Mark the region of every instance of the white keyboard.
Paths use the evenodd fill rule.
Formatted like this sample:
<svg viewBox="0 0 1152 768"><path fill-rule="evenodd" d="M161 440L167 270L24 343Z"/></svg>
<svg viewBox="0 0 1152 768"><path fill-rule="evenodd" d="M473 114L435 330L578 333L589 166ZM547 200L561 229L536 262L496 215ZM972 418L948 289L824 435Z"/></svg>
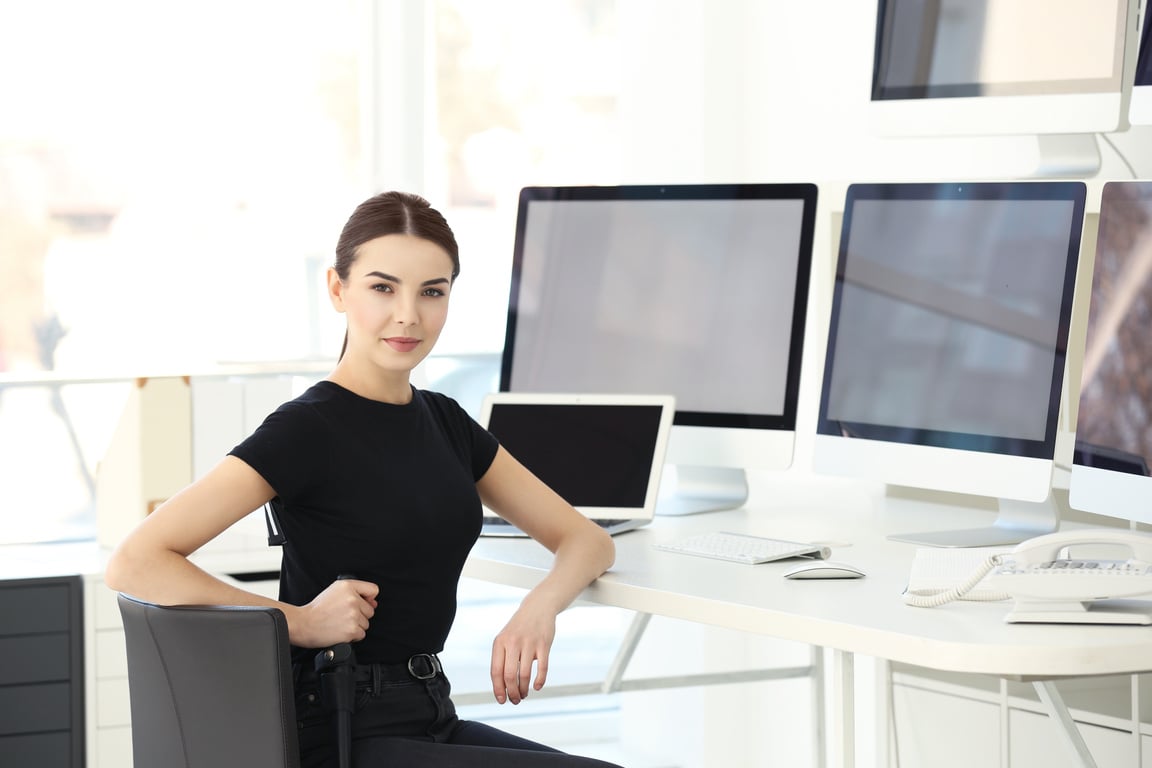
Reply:
<svg viewBox="0 0 1152 768"><path fill-rule="evenodd" d="M829 548L818 545L781 540L730 532L710 532L675 541L653 544L656 549L747 564L756 564L800 556L810 556L825 559L831 555Z"/></svg>

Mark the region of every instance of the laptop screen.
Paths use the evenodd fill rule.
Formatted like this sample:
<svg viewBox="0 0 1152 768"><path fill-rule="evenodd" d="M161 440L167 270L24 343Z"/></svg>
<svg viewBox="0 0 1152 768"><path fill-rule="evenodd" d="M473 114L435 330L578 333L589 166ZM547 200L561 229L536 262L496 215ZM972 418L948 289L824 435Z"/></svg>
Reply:
<svg viewBox="0 0 1152 768"><path fill-rule="evenodd" d="M482 422L512 456L577 509L592 517L652 516L673 410L672 398L620 398L618 403L601 396L558 396L554 400L540 399L548 396L505 393L489 397Z"/></svg>

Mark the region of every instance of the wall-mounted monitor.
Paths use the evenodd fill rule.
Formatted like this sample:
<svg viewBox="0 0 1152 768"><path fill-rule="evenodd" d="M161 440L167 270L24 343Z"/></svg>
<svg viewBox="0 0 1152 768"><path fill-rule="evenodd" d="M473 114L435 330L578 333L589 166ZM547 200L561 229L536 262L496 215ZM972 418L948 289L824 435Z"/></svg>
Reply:
<svg viewBox="0 0 1152 768"><path fill-rule="evenodd" d="M1148 475L1152 458L1152 182L1109 182L1103 186L1076 425L1076 447L1069 484L1069 503L1074 509L1152 525L1152 478Z"/></svg>
<svg viewBox="0 0 1152 768"><path fill-rule="evenodd" d="M841 234L813 464L818 472L878 480L889 484L990 497L1000 500L1000 515L990 528L895 535L891 538L945 546L975 546L1010 543L1055 529L1059 519L1049 499L1086 190L1081 182L854 184L848 188Z"/></svg>
<svg viewBox="0 0 1152 768"><path fill-rule="evenodd" d="M679 514L741 506L747 495L746 469L784 470L792 462L818 189L813 184L706 184L554 187L528 187L520 193L507 328L500 382L500 390L518 392L628 393L674 394L678 405L667 457L676 491L663 494L657 514Z"/></svg>
<svg viewBox="0 0 1152 768"><path fill-rule="evenodd" d="M1038 174L1066 176L1094 171L1100 164L1094 134L1126 128L1137 38L1135 0L878 0L870 110L873 130L885 136L1035 135L1040 136Z"/></svg>

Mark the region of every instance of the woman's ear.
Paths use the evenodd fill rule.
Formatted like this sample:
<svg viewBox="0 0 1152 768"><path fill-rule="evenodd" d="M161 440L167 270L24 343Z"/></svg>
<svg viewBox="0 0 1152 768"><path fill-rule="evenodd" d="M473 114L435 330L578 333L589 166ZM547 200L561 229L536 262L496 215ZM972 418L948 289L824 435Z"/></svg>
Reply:
<svg viewBox="0 0 1152 768"><path fill-rule="evenodd" d="M327 281L329 298L335 310L341 313L345 311L344 300L344 293L346 287L333 267L327 268Z"/></svg>

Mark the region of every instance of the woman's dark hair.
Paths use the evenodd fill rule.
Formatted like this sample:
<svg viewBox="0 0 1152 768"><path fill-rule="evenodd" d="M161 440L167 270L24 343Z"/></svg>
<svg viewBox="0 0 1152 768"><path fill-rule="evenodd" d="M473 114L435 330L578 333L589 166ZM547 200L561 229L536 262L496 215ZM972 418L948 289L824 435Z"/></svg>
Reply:
<svg viewBox="0 0 1152 768"><path fill-rule="evenodd" d="M347 220L337 243L334 268L341 281L347 281L353 264L357 259L359 247L365 243L385 235L404 234L427 240L441 247L450 256L453 266L451 277L454 281L460 272L459 251L453 232L440 212L430 206L428 201L418 195L396 191L389 191L377 195L361 203ZM340 355L342 359L347 346L347 333Z"/></svg>
<svg viewBox="0 0 1152 768"><path fill-rule="evenodd" d="M379 194L361 203L354 211L344 226L336 247L335 269L341 280L347 281L350 268L356 259L359 246L378 237L395 234L405 234L428 240L438 245L447 252L453 263L452 279L456 279L460 270L458 247L453 233L443 216L422 197L410 193L392 191Z"/></svg>

